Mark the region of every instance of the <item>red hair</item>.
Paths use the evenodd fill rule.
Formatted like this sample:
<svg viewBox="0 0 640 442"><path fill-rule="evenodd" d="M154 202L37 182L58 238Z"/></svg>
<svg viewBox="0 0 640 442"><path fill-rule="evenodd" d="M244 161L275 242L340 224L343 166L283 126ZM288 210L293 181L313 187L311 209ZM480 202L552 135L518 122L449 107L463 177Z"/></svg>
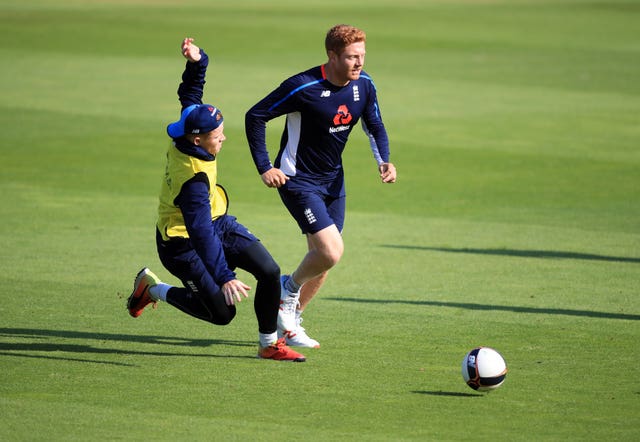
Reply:
<svg viewBox="0 0 640 442"><path fill-rule="evenodd" d="M353 43L366 41L366 34L362 30L352 26L344 24L340 24L333 27L327 32L325 40L325 48L327 52L332 51L337 54L341 54L345 48L347 46Z"/></svg>

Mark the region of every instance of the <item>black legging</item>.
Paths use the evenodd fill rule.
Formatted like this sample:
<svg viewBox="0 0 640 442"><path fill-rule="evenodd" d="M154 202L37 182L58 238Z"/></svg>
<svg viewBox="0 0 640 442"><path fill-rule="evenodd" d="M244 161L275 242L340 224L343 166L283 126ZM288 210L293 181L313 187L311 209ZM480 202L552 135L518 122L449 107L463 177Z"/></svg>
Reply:
<svg viewBox="0 0 640 442"><path fill-rule="evenodd" d="M177 255L165 253L160 255L161 262L170 272L181 280L185 287L175 287L170 289L167 294L167 302L181 311L199 319L218 325L228 325L235 316L236 312L235 306L228 306L220 287L216 284L200 259L193 249L188 249ZM259 241L255 241L240 252L226 257L230 269L240 268L252 274L257 281L254 298L254 308L258 323L259 331L263 333L274 333L277 329L277 319L280 296L280 268L266 249Z"/></svg>

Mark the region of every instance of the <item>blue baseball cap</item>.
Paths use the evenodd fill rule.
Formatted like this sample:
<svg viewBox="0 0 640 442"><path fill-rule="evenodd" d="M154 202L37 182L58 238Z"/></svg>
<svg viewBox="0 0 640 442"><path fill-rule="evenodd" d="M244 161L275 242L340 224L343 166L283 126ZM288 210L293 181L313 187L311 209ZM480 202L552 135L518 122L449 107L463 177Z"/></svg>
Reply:
<svg viewBox="0 0 640 442"><path fill-rule="evenodd" d="M179 121L172 123L167 126L167 132L170 137L174 138L178 138L188 134L202 134L214 130L223 123L223 117L219 109L210 104L196 104L188 107L183 110Z"/></svg>

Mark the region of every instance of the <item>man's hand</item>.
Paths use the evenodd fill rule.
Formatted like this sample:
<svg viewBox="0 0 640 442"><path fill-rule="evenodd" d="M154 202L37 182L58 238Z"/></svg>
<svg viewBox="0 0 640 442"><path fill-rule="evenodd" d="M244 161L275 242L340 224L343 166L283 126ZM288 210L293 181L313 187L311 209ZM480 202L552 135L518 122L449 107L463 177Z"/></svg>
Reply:
<svg viewBox="0 0 640 442"><path fill-rule="evenodd" d="M190 62L197 62L201 59L200 48L193 43L194 39L192 38L185 38L182 43L181 47L181 51L184 57Z"/></svg>
<svg viewBox="0 0 640 442"><path fill-rule="evenodd" d="M284 185L289 179L280 169L274 167L269 170L261 175L262 180L264 184L268 187L274 187L278 188Z"/></svg>
<svg viewBox="0 0 640 442"><path fill-rule="evenodd" d="M236 301L239 302L242 300L241 295L246 298L249 296L247 292L251 288L242 281L235 279L225 283L222 287L222 291L224 295L226 304L230 306L235 304Z"/></svg>
<svg viewBox="0 0 640 442"><path fill-rule="evenodd" d="M395 166L391 163L382 163L379 167L380 176L383 183L396 183L396 170Z"/></svg>

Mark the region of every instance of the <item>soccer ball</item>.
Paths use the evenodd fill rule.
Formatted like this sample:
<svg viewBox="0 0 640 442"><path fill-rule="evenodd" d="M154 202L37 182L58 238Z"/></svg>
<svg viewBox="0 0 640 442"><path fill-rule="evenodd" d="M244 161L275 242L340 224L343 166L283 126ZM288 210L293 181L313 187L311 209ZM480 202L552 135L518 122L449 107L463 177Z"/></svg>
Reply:
<svg viewBox="0 0 640 442"><path fill-rule="evenodd" d="M482 391L490 391L499 387L504 381L506 376L507 370L506 364L502 356L494 349L487 347L476 347L467 353L463 360L461 369L463 378L469 387L475 390Z"/></svg>

